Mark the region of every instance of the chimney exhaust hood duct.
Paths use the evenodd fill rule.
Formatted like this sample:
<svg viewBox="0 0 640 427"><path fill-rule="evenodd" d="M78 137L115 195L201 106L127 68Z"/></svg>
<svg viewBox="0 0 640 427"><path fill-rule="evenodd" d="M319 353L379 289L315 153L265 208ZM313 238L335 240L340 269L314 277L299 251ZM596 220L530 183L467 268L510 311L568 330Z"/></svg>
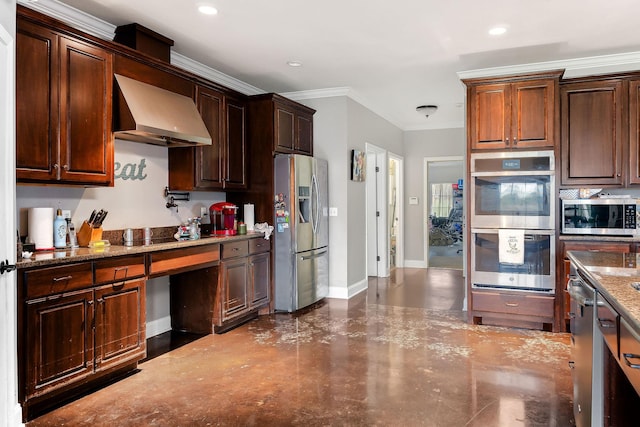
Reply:
<svg viewBox="0 0 640 427"><path fill-rule="evenodd" d="M122 104L116 106L116 121L114 129L114 136L119 139L171 147L198 146L207 146L212 144L212 139L192 99L188 97L120 75L114 74L121 92L116 101Z"/></svg>

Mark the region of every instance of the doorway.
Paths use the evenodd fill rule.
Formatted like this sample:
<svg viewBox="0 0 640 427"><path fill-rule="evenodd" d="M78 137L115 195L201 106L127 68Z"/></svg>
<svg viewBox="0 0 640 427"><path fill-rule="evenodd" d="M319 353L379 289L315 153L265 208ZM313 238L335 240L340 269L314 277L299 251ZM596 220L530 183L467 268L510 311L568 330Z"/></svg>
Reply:
<svg viewBox="0 0 640 427"><path fill-rule="evenodd" d="M400 267L404 266L403 239L403 212L402 208L403 200L403 158L374 145L366 142L366 189L367 255L367 275L375 277L388 277L393 267Z"/></svg>
<svg viewBox="0 0 640 427"><path fill-rule="evenodd" d="M424 243L425 263L427 267L458 269L464 269L464 220L463 216L464 208L464 187L463 183L464 169L463 157L459 156L448 156L450 157L424 158L424 191L425 209L423 214L424 226Z"/></svg>
<svg viewBox="0 0 640 427"><path fill-rule="evenodd" d="M389 198L388 219L389 249L389 268L392 270L397 267L404 267L403 241L403 229L402 225L403 211L403 179L403 161L402 157L389 153L388 166L388 194Z"/></svg>

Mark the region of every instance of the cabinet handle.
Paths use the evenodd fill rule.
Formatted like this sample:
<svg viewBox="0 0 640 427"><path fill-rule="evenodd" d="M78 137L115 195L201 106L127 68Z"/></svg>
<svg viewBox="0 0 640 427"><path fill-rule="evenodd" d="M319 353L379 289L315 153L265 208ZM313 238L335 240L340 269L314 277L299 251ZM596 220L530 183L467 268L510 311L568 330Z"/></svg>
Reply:
<svg viewBox="0 0 640 427"><path fill-rule="evenodd" d="M517 145L518 141L517 138L514 138L513 143L515 145Z"/></svg>
<svg viewBox="0 0 640 427"><path fill-rule="evenodd" d="M57 277L53 278L53 282L57 283L58 282L63 281L67 281L72 279L72 275L67 275L69 276Z"/></svg>
<svg viewBox="0 0 640 427"><path fill-rule="evenodd" d="M114 268L114 275L113 280L116 281L116 279L117 273L124 270L124 276L123 280L125 280L127 278L128 272L128 266L123 266L125 267L120 267Z"/></svg>
<svg viewBox="0 0 640 427"><path fill-rule="evenodd" d="M575 369L575 362L573 361L569 361L568 364L570 369Z"/></svg>
<svg viewBox="0 0 640 427"><path fill-rule="evenodd" d="M625 353L623 354L625 362L629 367L630 367L634 369L640 369L640 364L637 364L631 363L629 359L640 359L640 355L629 353Z"/></svg>
<svg viewBox="0 0 640 427"><path fill-rule="evenodd" d="M506 306L511 307L518 307L519 305L519 303L507 303L509 302L505 303Z"/></svg>
<svg viewBox="0 0 640 427"><path fill-rule="evenodd" d="M61 179L60 167L59 164L55 163L53 166L56 172L56 179L59 180Z"/></svg>
<svg viewBox="0 0 640 427"><path fill-rule="evenodd" d="M574 312L570 312L568 313L569 317L569 318L574 319L576 318L576 314Z"/></svg>
<svg viewBox="0 0 640 427"><path fill-rule="evenodd" d="M70 170L69 169L69 167L66 163L64 166L63 164L63 169L66 171Z"/></svg>
<svg viewBox="0 0 640 427"><path fill-rule="evenodd" d="M600 327L604 329L611 328L616 328L616 326L615 322L609 319L602 319L598 318L598 320Z"/></svg>

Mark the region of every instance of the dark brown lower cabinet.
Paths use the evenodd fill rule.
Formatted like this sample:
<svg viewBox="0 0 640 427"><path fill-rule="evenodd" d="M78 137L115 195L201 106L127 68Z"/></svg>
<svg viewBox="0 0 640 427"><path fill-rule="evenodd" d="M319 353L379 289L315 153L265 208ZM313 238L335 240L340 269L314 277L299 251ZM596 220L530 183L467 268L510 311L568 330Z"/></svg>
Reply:
<svg viewBox="0 0 640 427"><path fill-rule="evenodd" d="M270 252L250 256L249 260L250 280L250 286L249 293L252 306L260 306L269 303L270 299L270 294L269 290L270 286Z"/></svg>
<svg viewBox="0 0 640 427"><path fill-rule="evenodd" d="M83 392L93 385L133 370L139 361L146 356L145 311L145 293L146 281L143 256L117 258L27 270L19 274L19 318L18 333L20 398L23 408L23 419L26 421L56 405Z"/></svg>
<svg viewBox="0 0 640 427"><path fill-rule="evenodd" d="M26 302L26 329L25 333L26 369L26 380L25 385L27 398L39 396L56 389L87 377L93 373L94 349L93 336L94 302L92 289L64 294L52 295Z"/></svg>
<svg viewBox="0 0 640 427"><path fill-rule="evenodd" d="M246 257L242 257L228 260L223 260L221 263L220 277L221 289L223 297L222 302L222 320L226 321L249 308L248 289L248 265Z"/></svg>
<svg viewBox="0 0 640 427"><path fill-rule="evenodd" d="M146 278L106 285L95 289L95 371L103 370L115 365L120 364L132 359L137 360L144 358L146 353L145 292Z"/></svg>

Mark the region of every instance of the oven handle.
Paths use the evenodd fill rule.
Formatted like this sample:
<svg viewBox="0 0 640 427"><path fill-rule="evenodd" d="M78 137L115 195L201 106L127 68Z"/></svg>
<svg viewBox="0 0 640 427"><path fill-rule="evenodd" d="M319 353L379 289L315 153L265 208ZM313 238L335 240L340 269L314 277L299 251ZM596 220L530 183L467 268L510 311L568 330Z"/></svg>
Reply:
<svg viewBox="0 0 640 427"><path fill-rule="evenodd" d="M543 230L525 229L525 235L542 235L555 236L555 230L551 230L545 229ZM494 234L498 234L499 230L498 229L490 228L485 229L483 228L472 228L471 231L473 233L480 234L485 233Z"/></svg>
<svg viewBox="0 0 640 427"><path fill-rule="evenodd" d="M552 177L556 175L554 171L490 171L488 172L471 172L471 177L481 177L494 176L498 177L505 176L548 176Z"/></svg>

